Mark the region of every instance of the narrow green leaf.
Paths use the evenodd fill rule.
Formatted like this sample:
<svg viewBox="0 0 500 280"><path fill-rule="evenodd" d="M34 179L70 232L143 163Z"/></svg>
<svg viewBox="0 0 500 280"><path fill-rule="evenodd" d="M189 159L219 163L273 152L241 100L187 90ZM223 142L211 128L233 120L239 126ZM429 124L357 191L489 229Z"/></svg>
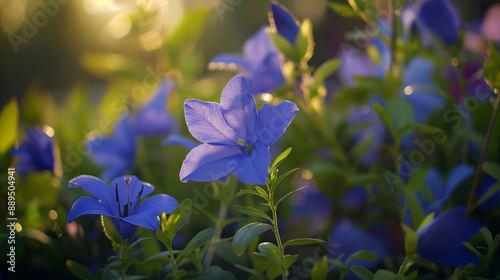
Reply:
<svg viewBox="0 0 500 280"><path fill-rule="evenodd" d="M272 229L272 225L261 223L255 222L247 225L238 230L234 236L233 241L233 245L235 252L238 256L241 256L249 244L258 236L267 230Z"/></svg>
<svg viewBox="0 0 500 280"><path fill-rule="evenodd" d="M323 82L324 79L332 74L337 70L341 63L339 58L333 58L335 59L330 59L320 65L316 70L313 75L314 78L317 85L318 85Z"/></svg>
<svg viewBox="0 0 500 280"><path fill-rule="evenodd" d="M404 224L402 224L402 227L405 232L405 251L408 256L416 251L418 243L418 236L416 232L415 231Z"/></svg>
<svg viewBox="0 0 500 280"><path fill-rule="evenodd" d="M164 244L167 248L171 248L172 246L172 240L166 233L161 230L157 230L155 233L156 238Z"/></svg>
<svg viewBox="0 0 500 280"><path fill-rule="evenodd" d="M251 269L241 265L235 264L235 267L240 269L250 274L258 279L263 280L268 280L268 278L267 278L258 271L253 269Z"/></svg>
<svg viewBox="0 0 500 280"><path fill-rule="evenodd" d="M395 122L398 128L400 127L404 127L411 124L415 122L414 118L414 114L413 107L408 101L402 98L398 97L394 97L386 99L385 105L387 112ZM412 131L407 129L408 130L397 131L401 134L398 136L402 137L410 133Z"/></svg>
<svg viewBox="0 0 500 280"><path fill-rule="evenodd" d="M434 219L435 212L432 212L426 216L422 221L418 227L417 232L427 225L429 223Z"/></svg>
<svg viewBox="0 0 500 280"><path fill-rule="evenodd" d="M292 147L289 147L276 158L271 166L271 168L269 169L273 170L280 165L283 160L287 158L287 156L291 153L292 149Z"/></svg>
<svg viewBox="0 0 500 280"><path fill-rule="evenodd" d="M345 17L350 17L359 18L360 16L360 14L354 10L351 6L344 4L332 2L331 1L328 5L333 11Z"/></svg>
<svg viewBox="0 0 500 280"><path fill-rule="evenodd" d="M487 244L488 248L492 248L491 247L493 243L493 238L491 233L486 227L482 227L480 230L481 235L486 244Z"/></svg>
<svg viewBox="0 0 500 280"><path fill-rule="evenodd" d="M312 24L310 20L306 18L302 23L298 34L295 40L295 46L297 54L299 61L308 61L311 57L313 53L314 47Z"/></svg>
<svg viewBox="0 0 500 280"><path fill-rule="evenodd" d="M119 233L118 232L114 224L111 220L109 216L101 215L101 221L105 234L112 242L112 243L121 244L123 243L123 239Z"/></svg>
<svg viewBox="0 0 500 280"><path fill-rule="evenodd" d="M260 195L262 197L267 200L268 200L268 195L265 190L261 187L259 186L255 186L255 187L257 191Z"/></svg>
<svg viewBox="0 0 500 280"><path fill-rule="evenodd" d="M298 62L300 61L297 54L295 49L289 41L283 37L278 33L274 31L269 31L268 33L270 37L274 44L281 53L287 58L293 61Z"/></svg>
<svg viewBox="0 0 500 280"><path fill-rule="evenodd" d="M374 274L374 273L363 267L354 265L350 268L352 272L362 280L373 280Z"/></svg>
<svg viewBox="0 0 500 280"><path fill-rule="evenodd" d="M279 266L281 266L281 253L279 249L276 245L269 242L263 242L258 245L258 249L260 253L261 253L270 261Z"/></svg>
<svg viewBox="0 0 500 280"><path fill-rule="evenodd" d="M272 220L268 215L261 211L255 208L247 206L237 205L233 207L233 209L239 212L249 215L259 217L261 217L270 221L272 221Z"/></svg>
<svg viewBox="0 0 500 280"><path fill-rule="evenodd" d="M264 198L264 199L266 198L262 196L259 192L252 190L243 189L239 191L253 195Z"/></svg>
<svg viewBox="0 0 500 280"><path fill-rule="evenodd" d="M363 251L358 251L352 254L349 258L350 259L366 260L367 261L373 260L377 258L377 254L374 253L370 251L362 250Z"/></svg>
<svg viewBox="0 0 500 280"><path fill-rule="evenodd" d="M213 279L222 280L234 280L236 279L232 273L228 271L224 271L223 269L218 266L209 266L204 272L202 276L202 277L196 279L205 280L209 280Z"/></svg>
<svg viewBox="0 0 500 280"><path fill-rule="evenodd" d="M407 280L405 279L407 278L402 275L398 275L390 271L386 270L378 270L374 275L373 280Z"/></svg>
<svg viewBox="0 0 500 280"><path fill-rule="evenodd" d="M213 228L207 228L201 231L192 238L186 246L181 252L182 255L185 256L187 255L197 248L198 248L202 246L208 242L215 236L216 232L217 231Z"/></svg>
<svg viewBox="0 0 500 280"><path fill-rule="evenodd" d="M328 258L327 256L323 256L323 258L315 263L311 271L311 279L314 280L325 280L327 277L329 271L328 262Z"/></svg>
<svg viewBox="0 0 500 280"><path fill-rule="evenodd" d="M295 168L279 176L277 180L276 179L275 187L280 184L283 180L291 174L298 170L300 168Z"/></svg>
<svg viewBox="0 0 500 280"><path fill-rule="evenodd" d="M413 228L418 228L418 227L424 218L424 213L423 208L419 199L416 195L407 188L405 188L404 191L404 195L406 204L409 208L412 221Z"/></svg>
<svg viewBox="0 0 500 280"><path fill-rule="evenodd" d="M75 262L71 260L67 260L66 263L67 268L76 276L80 279L85 280L93 280L93 276L89 269L86 268L86 267L79 263Z"/></svg>
<svg viewBox="0 0 500 280"><path fill-rule="evenodd" d="M326 243L326 241L320 239L312 238L300 238L296 239L293 239L288 241L283 244L284 247L294 245L306 245L311 244Z"/></svg>
<svg viewBox="0 0 500 280"><path fill-rule="evenodd" d="M11 98L10 100L4 107L0 113L0 126L2 129L2 135L0 138L0 154L5 153L8 149L12 147L17 138L17 134L19 114L18 104L16 98Z"/></svg>
<svg viewBox="0 0 500 280"><path fill-rule="evenodd" d="M500 181L500 164L493 162L489 161L485 161L482 166L482 170L489 175L499 181Z"/></svg>
<svg viewBox="0 0 500 280"><path fill-rule="evenodd" d="M391 117L380 104L376 103L374 103L373 106L374 110L375 110L382 121L388 130L390 131L391 135L395 136L394 128L394 124L392 119Z"/></svg>
<svg viewBox="0 0 500 280"><path fill-rule="evenodd" d="M155 269L159 267L160 267L166 263L170 262L170 252L168 251L163 251L161 252L156 254L146 259L139 264L136 271L138 273L144 273ZM175 254L180 252L181 251L176 250L172 252Z"/></svg>
<svg viewBox="0 0 500 280"><path fill-rule="evenodd" d="M276 204L277 207L279 203L283 200L289 196L290 196L302 190L303 189L307 188L309 186L306 186L302 187L298 189L292 191L288 193L280 199L278 201Z"/></svg>
<svg viewBox="0 0 500 280"><path fill-rule="evenodd" d="M488 199L495 194L500 191L500 181L497 181L496 183L491 186L485 194L481 196L475 204L474 207L476 207L482 204L483 203Z"/></svg>
<svg viewBox="0 0 500 280"><path fill-rule="evenodd" d="M168 226L167 233L172 241L178 231L182 228L187 221L190 215L192 206L192 200L188 199L186 199L180 203L177 207L170 215L168 218Z"/></svg>

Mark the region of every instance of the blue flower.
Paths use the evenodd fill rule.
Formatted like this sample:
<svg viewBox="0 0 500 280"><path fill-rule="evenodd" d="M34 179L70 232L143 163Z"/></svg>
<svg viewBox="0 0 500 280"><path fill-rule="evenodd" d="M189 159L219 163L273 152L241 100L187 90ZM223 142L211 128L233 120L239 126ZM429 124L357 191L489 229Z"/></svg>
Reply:
<svg viewBox="0 0 500 280"><path fill-rule="evenodd" d="M136 176L124 176L115 178L109 186L101 180L95 177L86 175L82 175L70 180L69 187L79 187L91 194L94 198L86 196L82 197L75 201L68 215L68 223L70 223L79 216L88 214L109 216L116 227L120 235L124 238L128 238L134 233L138 226L154 230L160 229L160 222L158 218L164 211L168 215L178 206L178 202L172 197L164 194L157 195L144 199L141 203L141 199L150 194L155 188L149 184L141 181Z"/></svg>
<svg viewBox="0 0 500 280"><path fill-rule="evenodd" d="M53 138L40 129L36 128L30 128L26 130L28 137L17 149L12 149L11 155L17 158L17 163L16 167L18 173L23 174L47 170L52 171L55 165L54 156Z"/></svg>
<svg viewBox="0 0 500 280"><path fill-rule="evenodd" d="M180 145L186 148L191 149L192 149L196 147L201 144L200 143L187 138L181 135L177 134L171 134L170 136L165 139L162 143L163 146L178 145Z"/></svg>
<svg viewBox="0 0 500 280"><path fill-rule="evenodd" d="M106 180L110 180L120 175L129 170L133 165L136 153L136 148L137 136L129 114L127 112L116 125L112 134L108 137L99 137L88 139L86 143L86 151L96 164L106 169L100 176Z"/></svg>
<svg viewBox="0 0 500 280"><path fill-rule="evenodd" d="M163 81L162 82L156 94L142 107L138 110L135 116L135 126L138 135L146 136L163 135L175 131L176 125L171 115L167 112L166 108L167 98L173 90L175 85L173 81L168 79Z"/></svg>
<svg viewBox="0 0 500 280"><path fill-rule="evenodd" d="M477 196L478 200L480 198L485 194L494 186L498 183L497 179L494 178L490 176L486 176L479 188ZM500 191L496 191L487 199L480 205L480 208L487 210L497 208L500 202Z"/></svg>
<svg viewBox="0 0 500 280"><path fill-rule="evenodd" d="M434 202L429 202L419 193L417 194L422 202L425 214L432 213L430 212L440 211L443 204L447 202L456 188L465 180L470 177L474 174L474 167L462 164L457 166L452 170L448 176L446 183L443 183L440 176L438 172L435 168L431 168L428 172L426 177L425 182L432 194L434 198Z"/></svg>
<svg viewBox="0 0 500 280"><path fill-rule="evenodd" d="M283 62L277 49L272 42L266 30L267 26L264 26L254 35L245 42L244 49L244 53L243 57L232 54L222 54L217 56L210 61L209 69L231 69L236 67L244 74L248 81L249 91L250 94L273 93L275 89L283 85L285 81L282 71Z"/></svg>
<svg viewBox="0 0 500 280"><path fill-rule="evenodd" d="M425 28L437 36L441 41L447 45L453 45L457 43L459 39L459 34L461 25L459 16L454 6L446 0L427 0L422 3L418 12L417 13L417 22L421 23Z"/></svg>
<svg viewBox="0 0 500 280"><path fill-rule="evenodd" d="M381 232L379 234L380 229L376 228L369 232L363 230L349 220L338 220L332 229L329 240L329 254L330 259L337 259L342 254L344 254L340 260L345 263L347 260L353 253L364 250L370 251L376 254L377 258L371 261L352 259L348 266L359 265L366 268L370 268L391 253L392 250L388 240L382 237L386 235Z"/></svg>
<svg viewBox="0 0 500 280"><path fill-rule="evenodd" d="M465 207L456 207L440 215L417 232L418 238L417 253L425 259L436 263L453 266L462 266L469 263L478 264L479 260L475 255L465 249L462 244L467 241L478 232L482 225L480 221L473 219L468 219L464 217L465 213Z"/></svg>
<svg viewBox="0 0 500 280"><path fill-rule="evenodd" d="M283 37L293 46L295 45L295 40L299 31L299 25L297 20L292 16L290 12L286 10L286 8L275 2L271 2L271 8L269 18L272 28L274 29Z"/></svg>
<svg viewBox="0 0 500 280"><path fill-rule="evenodd" d="M220 104L212 102L206 102L190 99L185 102L185 117L187 126L190 132L195 138L203 143L190 151L183 162L180 173L180 178L183 183L190 180L206 182L219 179L233 172L243 182L249 184L265 184L268 173L268 169L270 162L270 153L268 149L285 131L298 110L296 103L285 101L273 107L265 103L256 113L256 102L248 92L248 86L247 81L242 75L238 75L229 81L222 93Z"/></svg>

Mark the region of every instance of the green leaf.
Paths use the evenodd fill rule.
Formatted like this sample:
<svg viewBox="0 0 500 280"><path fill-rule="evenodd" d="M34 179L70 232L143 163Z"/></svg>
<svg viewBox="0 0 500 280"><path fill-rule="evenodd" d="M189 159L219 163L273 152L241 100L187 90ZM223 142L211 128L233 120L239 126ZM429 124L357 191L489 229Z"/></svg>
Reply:
<svg viewBox="0 0 500 280"><path fill-rule="evenodd" d="M164 279L164 280L169 279L180 279L184 277L187 273L184 269L180 269L174 273L172 272L167 275Z"/></svg>
<svg viewBox="0 0 500 280"><path fill-rule="evenodd" d="M218 266L209 266L204 272L202 276L196 279L205 280L210 280L214 279L221 280L236 280L235 276L230 272L229 271L225 271L221 268Z"/></svg>
<svg viewBox="0 0 500 280"><path fill-rule="evenodd" d="M354 259L363 260L368 261L373 260L377 258L377 254L374 253L370 251L362 250L363 251L358 251L352 254L349 258L349 260Z"/></svg>
<svg viewBox="0 0 500 280"><path fill-rule="evenodd" d="M424 217L424 213L423 208L419 199L416 195L407 188L405 188L404 191L404 195L406 204L410 211L410 216L411 214L413 228L417 228L420 224Z"/></svg>
<svg viewBox="0 0 500 280"><path fill-rule="evenodd" d="M429 223L434 219L435 212L432 212L428 214L422 221L419 225L417 231L417 232L427 225Z"/></svg>
<svg viewBox="0 0 500 280"><path fill-rule="evenodd" d="M93 280L93 276L89 269L86 268L86 267L79 263L75 262L71 260L67 260L66 263L67 268L76 276L80 279L85 280Z"/></svg>
<svg viewBox="0 0 500 280"><path fill-rule="evenodd" d="M19 116L19 112L17 100L15 98L11 98L10 100L4 107L0 113L0 126L2 129L2 135L0 138L0 154L4 153L12 147L17 138L18 122Z"/></svg>
<svg viewBox="0 0 500 280"><path fill-rule="evenodd" d="M286 270L294 263L297 261L297 257L292 255L285 255L283 258L283 268Z"/></svg>
<svg viewBox="0 0 500 280"><path fill-rule="evenodd" d="M291 174L299 169L300 168L295 168L279 176L274 186L275 187L280 184L283 180ZM274 192L274 189L273 190Z"/></svg>
<svg viewBox="0 0 500 280"><path fill-rule="evenodd" d="M161 230L157 230L155 233L156 238L164 244L167 248L171 248L172 246L172 240L166 233Z"/></svg>
<svg viewBox="0 0 500 280"><path fill-rule="evenodd" d="M216 232L217 231L213 228L207 228L201 231L192 238L186 246L181 252L182 255L185 256L187 255L197 248L198 248L202 246L208 242L215 236Z"/></svg>
<svg viewBox="0 0 500 280"><path fill-rule="evenodd" d="M101 220L104 231L106 236L111 240L113 244L121 244L123 243L123 239L119 233L118 232L114 224L111 220L109 216L101 215Z"/></svg>
<svg viewBox="0 0 500 280"><path fill-rule="evenodd" d="M170 215L168 218L168 224L167 233L172 241L178 231L184 226L188 219L190 215L192 206L192 200L188 199L186 199L180 203L177 207Z"/></svg>
<svg viewBox="0 0 500 280"><path fill-rule="evenodd" d="M493 238L491 233L486 227L482 227L480 230L481 236L487 245L489 249L491 247L493 243Z"/></svg>
<svg viewBox="0 0 500 280"><path fill-rule="evenodd" d="M500 57L497 52L492 42L490 42L488 50L488 54L490 59L485 61L483 67L484 77L486 81L490 86L494 88L497 93L500 86Z"/></svg>
<svg viewBox="0 0 500 280"><path fill-rule="evenodd" d="M489 175L499 181L500 181L500 165L497 163L489 161L485 161L482 166L482 170Z"/></svg>
<svg viewBox="0 0 500 280"><path fill-rule="evenodd" d="M290 196L302 190L303 189L307 188L309 186L306 186L302 187L298 189L292 191L288 193L280 199L278 201L276 204L277 207L279 203L283 200L289 196Z"/></svg>
<svg viewBox="0 0 500 280"><path fill-rule="evenodd" d="M255 222L247 225L238 230L234 236L233 241L233 245L235 252L238 256L242 255L248 245L258 236L267 230L272 229L272 225L261 223Z"/></svg>
<svg viewBox="0 0 500 280"><path fill-rule="evenodd" d="M337 70L341 63L339 58L333 58L335 59L330 59L320 65L316 70L313 75L314 78L317 85L321 84L325 78L329 76L335 72Z"/></svg>
<svg viewBox="0 0 500 280"><path fill-rule="evenodd" d="M279 266L281 266L281 253L279 249L276 245L269 242L263 242L258 245L258 249L261 254L267 259L273 263Z"/></svg>
<svg viewBox="0 0 500 280"><path fill-rule="evenodd" d="M261 217L270 221L272 221L272 220L268 215L261 211L255 208L247 206L237 205L233 207L233 209L239 212L249 215L259 217Z"/></svg>
<svg viewBox="0 0 500 280"><path fill-rule="evenodd" d="M362 280L373 280L374 276L374 273L363 267L354 265L350 268L352 272Z"/></svg>
<svg viewBox="0 0 500 280"><path fill-rule="evenodd" d="M266 192L263 188L259 186L255 186L255 188L262 198L266 199L267 200L268 200L268 196Z"/></svg>
<svg viewBox="0 0 500 280"><path fill-rule="evenodd" d="M386 98L385 105L387 112L396 123L398 128L400 127L404 127L410 124L414 124L414 113L413 108L410 103L406 100L402 98L398 97ZM401 131L400 132L400 137L407 135L411 130L406 129Z"/></svg>
<svg viewBox="0 0 500 280"><path fill-rule="evenodd" d="M308 61L311 57L313 53L314 47L312 24L309 19L305 19L302 23L298 34L295 40L295 46L297 54L299 61Z"/></svg>
<svg viewBox="0 0 500 280"><path fill-rule="evenodd" d="M417 232L410 228L404 224L402 224L402 227L405 232L405 251L407 255L410 255L416 251L418 243L418 237Z"/></svg>
<svg viewBox="0 0 500 280"><path fill-rule="evenodd" d="M426 166L416 170L410 177L408 181L408 190L414 193L424 187L425 187L425 179L430 168L430 166Z"/></svg>
<svg viewBox="0 0 500 280"><path fill-rule="evenodd" d="M170 252L168 251L163 251L161 252L156 254L146 259L139 264L137 268L137 273L144 273L155 269L160 267L164 264L170 262ZM175 253L173 254L178 253L181 251L176 250L172 252Z"/></svg>
<svg viewBox="0 0 500 280"><path fill-rule="evenodd" d="M496 183L491 186L485 194L481 196L475 204L474 207L476 207L480 205L500 190L500 181L497 181Z"/></svg>
<svg viewBox="0 0 500 280"><path fill-rule="evenodd" d="M287 58L293 61L298 62L301 60L297 57L296 51L294 47L288 40L283 37L278 33L274 31L269 31L268 33L270 37L274 44L281 53Z"/></svg>
<svg viewBox="0 0 500 280"><path fill-rule="evenodd" d="M271 166L271 168L269 169L273 170L281 164L283 160L285 160L290 153L291 153L292 149L292 147L289 147L276 158Z"/></svg>
<svg viewBox="0 0 500 280"><path fill-rule="evenodd" d="M345 4L330 2L332 3L328 3L328 6L335 12L345 17L349 17L360 18L360 14L354 10L351 6Z"/></svg>
<svg viewBox="0 0 500 280"><path fill-rule="evenodd" d="M394 124L392 119L391 117L380 104L376 103L374 103L373 106L374 109L377 113L379 117L382 121L388 130L390 131L391 135L395 136L394 128Z"/></svg>
<svg viewBox="0 0 500 280"><path fill-rule="evenodd" d="M268 280L268 278L267 278L258 271L253 269L251 269L241 265L235 264L235 267L240 269L250 274L256 278L257 279L264 280Z"/></svg>
<svg viewBox="0 0 500 280"><path fill-rule="evenodd" d="M167 49L171 51L177 52L181 50L186 47L193 38L196 38L199 33L201 33L202 28L206 26L206 20L210 13L210 9L206 8L199 8L188 11L184 16L182 20L175 30L166 38L164 44Z"/></svg>
<svg viewBox="0 0 500 280"><path fill-rule="evenodd" d="M398 275L390 271L384 270L378 270L374 275L373 280L407 280L405 279L407 278L402 275Z"/></svg>
<svg viewBox="0 0 500 280"><path fill-rule="evenodd" d="M326 241L320 239L312 238L300 238L296 239L293 239L288 241L283 244L284 247L294 245L306 245L311 244L326 243Z"/></svg>
<svg viewBox="0 0 500 280"><path fill-rule="evenodd" d="M325 280L327 276L329 271L328 264L328 258L327 256L323 256L323 258L315 263L311 271L311 279L314 280Z"/></svg>

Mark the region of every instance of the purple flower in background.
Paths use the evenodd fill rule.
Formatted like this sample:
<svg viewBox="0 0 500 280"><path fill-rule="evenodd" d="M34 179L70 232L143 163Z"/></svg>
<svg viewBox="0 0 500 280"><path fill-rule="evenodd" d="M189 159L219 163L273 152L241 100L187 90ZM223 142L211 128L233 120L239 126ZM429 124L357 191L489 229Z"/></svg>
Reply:
<svg viewBox="0 0 500 280"><path fill-rule="evenodd" d="M295 224L299 223L299 221L307 221L307 225L308 233L312 235L321 231L328 223L331 218L333 211L333 207L330 201L315 185L314 181L310 180L299 179L296 183L297 188L302 187L307 185L308 187L295 194L291 199L292 212L291 217L293 217L294 223Z"/></svg>
<svg viewBox="0 0 500 280"><path fill-rule="evenodd" d="M181 135L177 134L171 134L170 136L165 139L162 143L163 146L178 145L180 145L186 148L191 149L192 149L196 147L201 144L200 143L187 138Z"/></svg>
<svg viewBox="0 0 500 280"><path fill-rule="evenodd" d="M498 180L490 176L486 176L479 188L478 191L477 197L478 199L482 197L484 195L492 188L496 185L498 184ZM500 191L497 190L497 191L493 193L490 197L483 202L480 206L482 209L487 210L497 208L500 202Z"/></svg>
<svg viewBox="0 0 500 280"><path fill-rule="evenodd" d="M417 232L418 240L417 253L425 259L436 263L453 266L461 266L469 263L478 264L479 260L475 255L465 249L462 244L467 241L478 232L482 225L480 221L473 219L468 219L464 217L465 213L465 207L456 207L440 215Z"/></svg>
<svg viewBox="0 0 500 280"><path fill-rule="evenodd" d="M86 151L96 164L106 169L100 176L106 180L110 180L124 173L132 167L135 159L137 137L136 132L129 114L127 112L115 126L113 133L108 137L98 137L89 139L86 143Z"/></svg>
<svg viewBox="0 0 500 280"><path fill-rule="evenodd" d="M459 39L459 34L461 25L458 13L453 5L446 0L427 0L422 2L419 10L417 14L417 21L428 30L437 36L441 41L447 45L452 45L457 43Z"/></svg>
<svg viewBox="0 0 500 280"><path fill-rule="evenodd" d="M293 46L295 45L295 40L300 28L298 22L286 8L275 2L271 2L271 6L269 18L270 23L272 28L274 29L283 37Z"/></svg>
<svg viewBox="0 0 500 280"><path fill-rule="evenodd" d="M472 166L464 165L458 165L451 171L445 183L442 181L440 176L438 172L435 168L431 168L428 172L426 177L425 182L432 194L435 200L433 202L429 202L419 193L418 195L423 205L424 210L425 214L433 212L440 211L441 207L449 200L454 190L464 181L473 175L475 170Z"/></svg>
<svg viewBox="0 0 500 280"><path fill-rule="evenodd" d="M469 96L479 95L484 96L488 96L494 93L492 88L488 85L484 79L483 70L483 63L478 60L472 60L465 65L462 75L466 83L465 92L463 92L460 86L459 82L460 78L459 73L457 68L453 67L448 68L448 74L451 78L451 82L448 86L448 88L457 103L461 103L463 99ZM483 98L486 100L489 98Z"/></svg>
<svg viewBox="0 0 500 280"><path fill-rule="evenodd" d="M47 170L52 171L55 165L54 156L53 138L42 130L37 128L30 128L26 130L28 137L19 147L12 150L11 155L17 158L16 168L18 173L23 174Z"/></svg>
<svg viewBox="0 0 500 280"><path fill-rule="evenodd" d="M237 178L246 184L265 184L268 173L268 169L270 162L270 153L268 149L285 131L294 117L298 110L296 104L287 100L275 106L264 104L256 113L256 102L248 92L248 86L247 81L242 75L238 75L229 81L222 93L220 104L212 102L203 102L198 100L190 99L185 102L185 117L187 126L190 132L195 138L203 143L190 151L183 162L180 173L180 178L183 183L190 180L206 182L216 180L230 174L233 170Z"/></svg>
<svg viewBox="0 0 500 280"><path fill-rule="evenodd" d="M267 27L264 26L254 35L245 42L243 57L232 54L222 54L217 56L210 61L209 69L230 69L236 67L244 74L248 81L249 91L250 94L273 93L275 89L283 85L285 81L282 71L283 62L277 49L271 41L270 37L266 31Z"/></svg>
<svg viewBox="0 0 500 280"><path fill-rule="evenodd" d="M139 226L150 229L155 230L160 229L160 222L158 218L164 211L168 215L178 206L178 202L172 197L164 194L157 195L144 199L141 203L141 199L150 194L155 188L149 184L141 181L136 176L124 176L115 178L109 186L101 180L95 177L86 175L82 175L72 179L69 183L69 187L78 187L83 189L93 196L94 198L86 196L82 197L75 201L68 215L68 223L71 223L77 217L90 214L97 215L105 215L110 217L122 237L127 238L131 236Z"/></svg>
<svg viewBox="0 0 500 280"><path fill-rule="evenodd" d="M339 260L345 263L347 260L353 253L364 250L370 251L376 254L378 258L369 261L363 260L352 259L348 266L359 265L368 269L390 254L392 250L390 244L387 239L382 236L386 236L378 227L368 232L361 229L355 224L347 220L338 220L335 224L331 231L329 241L330 259L337 259L343 252L344 256Z"/></svg>
<svg viewBox="0 0 500 280"><path fill-rule="evenodd" d="M500 31L498 27L499 25L500 27L500 4L494 4L486 11L482 26L482 30L485 36L490 39L496 41L500 41Z"/></svg>
<svg viewBox="0 0 500 280"><path fill-rule="evenodd" d="M175 85L173 81L169 79L162 81L156 94L142 107L138 110L135 116L135 125L138 136L139 135L147 136L162 135L175 131L176 125L171 115L167 112L166 108L167 98L173 90Z"/></svg>

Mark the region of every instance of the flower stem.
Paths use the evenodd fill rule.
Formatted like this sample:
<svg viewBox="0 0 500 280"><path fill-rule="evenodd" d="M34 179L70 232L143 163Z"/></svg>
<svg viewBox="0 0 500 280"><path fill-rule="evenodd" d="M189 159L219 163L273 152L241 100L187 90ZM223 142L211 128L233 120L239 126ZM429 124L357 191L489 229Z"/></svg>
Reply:
<svg viewBox="0 0 500 280"><path fill-rule="evenodd" d="M472 187L470 192L466 209L466 216L469 216L470 212L471 212L473 207L473 203L475 198L479 182L479 178L481 173L482 166L484 162L493 130L494 130L495 124L497 118L498 112L500 105L500 99L497 94L497 96L489 126L486 136L485 141L479 161L476 170Z"/></svg>
<svg viewBox="0 0 500 280"><path fill-rule="evenodd" d="M407 255L403 261L403 262L399 269L398 274L399 275L404 275L404 274L408 269L411 264L409 261L410 259L411 258Z"/></svg>
<svg viewBox="0 0 500 280"><path fill-rule="evenodd" d="M169 251L170 257L170 261L172 265L173 269L173 276L175 280L179 279L178 278L177 273L177 264L174 256L173 251L171 246L167 246L167 247Z"/></svg>
<svg viewBox="0 0 500 280"><path fill-rule="evenodd" d="M278 247L280 251L281 264L282 272L282 279L285 280L287 279L286 272L283 266L284 252L284 248L279 232L278 224L277 219L277 210L274 204L271 208L272 212L273 220L272 222L273 226L273 231L275 235Z"/></svg>

